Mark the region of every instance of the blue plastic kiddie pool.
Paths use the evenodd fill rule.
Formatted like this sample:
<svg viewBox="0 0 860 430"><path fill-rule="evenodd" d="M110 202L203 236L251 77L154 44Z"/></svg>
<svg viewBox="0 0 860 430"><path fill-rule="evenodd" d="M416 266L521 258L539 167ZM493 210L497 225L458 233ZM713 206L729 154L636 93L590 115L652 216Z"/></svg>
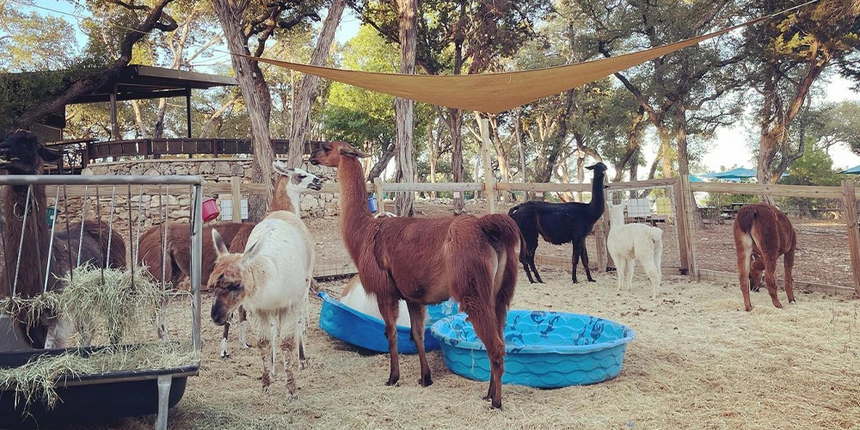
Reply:
<svg viewBox="0 0 860 430"><path fill-rule="evenodd" d="M320 328L333 337L354 345L370 350L380 352L389 352L387 339L384 333L384 322L378 318L362 313L343 304L323 291L317 293L323 299L319 320ZM457 314L458 306L456 301L450 299L439 304L426 306L427 312L425 335L425 351L440 349L439 341L430 334L430 326L442 318ZM411 338L410 327L397 326L398 344L398 352L402 354L417 354L417 348Z"/></svg>
<svg viewBox="0 0 860 430"><path fill-rule="evenodd" d="M508 313L504 333L506 346L505 369L502 379L502 383L522 385L540 388L555 388L573 385L594 384L614 378L621 372L627 342L634 340L635 332L623 324L592 316L559 312L520 310L512 310ZM432 335L440 341L445 363L452 372L471 379L489 381L490 367L484 345L477 337L471 323L465 321L466 315L461 313L437 321L431 328Z"/></svg>

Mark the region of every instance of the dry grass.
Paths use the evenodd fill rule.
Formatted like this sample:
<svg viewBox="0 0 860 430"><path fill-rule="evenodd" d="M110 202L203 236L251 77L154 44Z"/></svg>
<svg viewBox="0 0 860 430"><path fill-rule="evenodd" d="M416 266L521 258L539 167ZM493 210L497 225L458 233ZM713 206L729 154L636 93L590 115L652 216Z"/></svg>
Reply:
<svg viewBox="0 0 860 430"><path fill-rule="evenodd" d="M629 344L622 373L616 379L595 385L546 390L507 385L503 387L504 410L491 410L480 397L486 393L487 383L467 380L446 370L439 350L428 354L435 384L428 388L418 387L419 364L416 356L401 356L401 381L398 387L387 387L388 355L362 352L327 336L316 325L321 301L311 300L312 325L307 332L308 368L296 373L300 389L297 400L286 400L282 371L267 394L261 391L261 358L256 350L238 350L236 338L231 339L231 358L224 360L217 357L220 328L204 320L204 350L200 376L190 378L184 399L170 413L171 429L225 429L338 428L361 429L513 428L664 429L687 428L741 429L806 428L860 428L860 360L859 302L815 293L798 295L798 303L781 310L773 308L766 293L753 294L754 311L743 312L741 295L735 286L689 283L681 278L667 278L656 301L650 301L647 280L637 275L632 292L616 293L614 275L597 274L597 283L570 284L568 272L546 268L545 285L530 285L522 275L512 307L523 309L548 309L596 315L632 326L638 338ZM88 427L152 428L154 416L88 424ZM336 295L344 281L321 284ZM211 297L204 299L204 312L211 304Z"/></svg>

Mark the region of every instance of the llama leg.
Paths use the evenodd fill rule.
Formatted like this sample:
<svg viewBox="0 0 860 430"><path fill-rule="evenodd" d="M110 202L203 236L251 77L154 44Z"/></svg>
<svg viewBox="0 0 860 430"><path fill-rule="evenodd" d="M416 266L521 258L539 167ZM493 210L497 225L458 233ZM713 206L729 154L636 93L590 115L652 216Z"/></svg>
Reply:
<svg viewBox="0 0 860 430"><path fill-rule="evenodd" d="M286 327L283 321L280 326L286 328L285 333L290 335L284 336L280 343L281 351L283 358L284 373L286 381L286 389L288 394L291 399L295 398L297 387L293 370L295 366L295 350L297 345L300 340L298 336L299 332L299 327L298 320L295 318L290 327ZM286 319L286 311L281 316L282 319Z"/></svg>
<svg viewBox="0 0 860 430"><path fill-rule="evenodd" d="M627 269L625 275L625 282L627 291L630 292L632 291L632 283L635 271L635 267L636 259L629 259L627 265Z"/></svg>
<svg viewBox="0 0 860 430"><path fill-rule="evenodd" d="M504 342L498 330L499 324L496 320L495 311L491 311L488 304L484 304L464 302L469 321L471 321L478 337L485 345L491 368L491 373L487 397L485 399L491 402L492 407L497 408L501 408L502 404L501 399L501 378L504 372L504 357L505 353Z"/></svg>
<svg viewBox="0 0 860 430"><path fill-rule="evenodd" d="M578 250L575 241L572 245L572 283L578 283L576 274L576 270L579 258L580 258Z"/></svg>
<svg viewBox="0 0 860 430"><path fill-rule="evenodd" d="M793 278L792 273L794 261L794 251L790 251L784 254L783 258L785 277L785 289L789 303L796 303L793 291Z"/></svg>
<svg viewBox="0 0 860 430"><path fill-rule="evenodd" d="M596 282L592 277L590 270L589 261L587 251L585 244L585 237L583 237L579 243L578 248L579 246L579 254L586 273L587 279L590 282Z"/></svg>
<svg viewBox="0 0 860 430"><path fill-rule="evenodd" d="M247 330L247 312L243 306L238 307L239 317L239 334L240 348L250 348L250 346L247 342L246 334Z"/></svg>
<svg viewBox="0 0 860 430"><path fill-rule="evenodd" d="M528 256L529 261L529 265L534 274L536 279L538 283L544 283L535 265L534 258L534 253L533 253Z"/></svg>
<svg viewBox="0 0 860 430"><path fill-rule="evenodd" d="M735 240L737 263L739 281L746 311L751 311L753 307L750 300L750 262L752 254L752 238L748 235L740 233L735 229Z"/></svg>
<svg viewBox="0 0 860 430"><path fill-rule="evenodd" d="M389 344L390 362L390 374L386 385L394 385L398 382L400 374L399 369L399 359L397 347L397 337L396 322L399 312L399 307L398 298L385 296L381 294L377 294L377 303L385 325L385 334Z"/></svg>
<svg viewBox="0 0 860 430"><path fill-rule="evenodd" d="M220 346L220 351L219 356L222 358L226 358L230 356L227 350L227 341L229 332L230 324L231 326L230 320L232 316L228 318L227 322L225 322L221 341Z"/></svg>
<svg viewBox="0 0 860 430"><path fill-rule="evenodd" d="M407 308L410 316L411 332L412 339L415 343L419 357L421 372L421 377L418 382L422 386L426 387L432 385L431 372L426 358L424 341L425 327L425 307L417 303L407 301Z"/></svg>
<svg viewBox="0 0 860 430"><path fill-rule="evenodd" d="M783 308L777 296L778 288L776 281L775 271L776 263L776 256L771 254L765 254L763 257L765 268L765 283L773 304L777 308Z"/></svg>
<svg viewBox="0 0 860 430"><path fill-rule="evenodd" d="M272 357L270 337L271 332L268 329L264 323L260 327L260 338L257 343L257 347L260 351L263 362L262 384L264 392L268 392L272 377L273 376L271 371L272 365Z"/></svg>
<svg viewBox="0 0 860 430"><path fill-rule="evenodd" d="M533 279L529 265L528 259L526 253L527 252L523 250L520 254L519 259L530 283L535 283L535 280Z"/></svg>
<svg viewBox="0 0 860 430"><path fill-rule="evenodd" d="M624 278L626 280L627 260L619 256L619 258L613 257L613 261L615 262L616 266L617 288L619 295L623 289Z"/></svg>

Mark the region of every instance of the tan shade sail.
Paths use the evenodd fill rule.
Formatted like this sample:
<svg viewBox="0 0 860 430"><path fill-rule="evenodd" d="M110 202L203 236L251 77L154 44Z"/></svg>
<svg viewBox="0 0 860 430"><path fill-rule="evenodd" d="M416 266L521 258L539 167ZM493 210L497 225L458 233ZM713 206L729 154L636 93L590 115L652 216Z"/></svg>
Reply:
<svg viewBox="0 0 860 430"><path fill-rule="evenodd" d="M251 56L255 60L394 96L442 106L489 113L497 113L598 80L617 72L726 33L733 30L766 19L760 18L729 28L686 40L646 50L609 58L558 67L515 72L466 75L412 75L355 71L313 66Z"/></svg>

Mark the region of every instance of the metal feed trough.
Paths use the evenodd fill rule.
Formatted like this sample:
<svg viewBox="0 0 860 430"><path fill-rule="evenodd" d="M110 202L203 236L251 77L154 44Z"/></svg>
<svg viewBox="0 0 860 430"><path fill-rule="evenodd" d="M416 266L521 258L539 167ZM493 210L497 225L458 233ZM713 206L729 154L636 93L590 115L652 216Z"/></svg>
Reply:
<svg viewBox="0 0 860 430"><path fill-rule="evenodd" d="M24 223L28 222L27 212L33 204L30 200L34 187L44 187L48 216L45 222L51 235L49 250L40 250L45 291L48 287L46 261L50 261L49 252L54 249L55 232L66 231L76 221L97 220L109 225L110 231L119 233L126 244L126 269L131 268L131 286L135 285L134 277L140 234L149 224L165 226L172 217L187 216L190 225L188 231L191 248L190 295L191 309L183 308L179 312L189 312L191 320L190 335L186 337L187 325L177 325L178 339L190 339L190 343L162 341L154 338L156 329L153 325L145 343L111 344L60 349L32 349L24 338L14 317L0 310L0 372L16 369L41 357L54 357L67 352L86 358L101 352L148 350L146 346L180 345L182 365L166 368L120 369L94 374L64 374L55 379L55 392L58 400L52 408L37 400L27 403L18 398L14 384L3 385L0 378L0 427L14 427L31 420L38 424L45 422L64 422L122 416L157 414L156 428L167 429L167 410L178 402L184 394L187 378L198 374L201 354L200 325L200 278L202 243L202 176L88 176L66 175L1 175L0 186L26 186L27 197L23 217L15 206L15 212ZM22 237L20 243L6 243L4 229L11 226L0 224L0 232L3 236L1 265L6 266L3 273L11 274L0 280L14 299L21 265L39 263L36 258L21 256L22 243L27 240L40 243L33 238ZM158 362L158 357L153 357L144 364ZM12 297L0 297L10 303ZM105 284L105 270L100 281Z"/></svg>

